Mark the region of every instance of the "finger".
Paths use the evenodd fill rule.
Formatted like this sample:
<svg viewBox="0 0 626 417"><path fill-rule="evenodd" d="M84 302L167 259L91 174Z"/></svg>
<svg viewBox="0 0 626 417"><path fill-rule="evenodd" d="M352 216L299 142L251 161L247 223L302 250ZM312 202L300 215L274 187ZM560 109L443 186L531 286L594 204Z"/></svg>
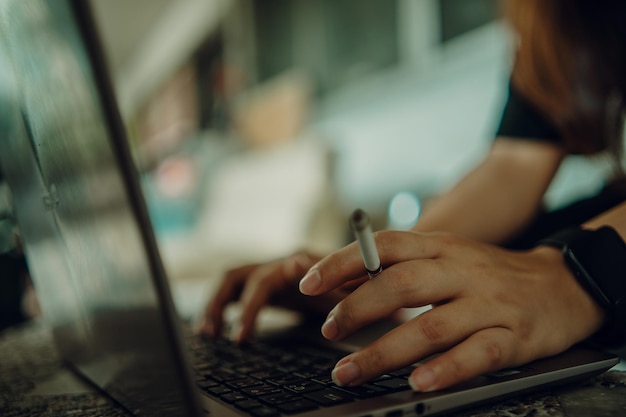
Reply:
<svg viewBox="0 0 626 417"><path fill-rule="evenodd" d="M374 378L386 372L408 365L431 355L444 351L461 342L473 334L485 328L494 326L495 319L480 308L472 300L464 299L440 306L426 312L399 326L383 336L368 346L350 355L338 362L333 372L333 379L337 385L358 385ZM476 311L471 317L467 312Z"/></svg>
<svg viewBox="0 0 626 417"><path fill-rule="evenodd" d="M446 352L430 360L413 371L408 382L415 391L428 392L445 388L483 374L524 363L525 359L515 357L519 341L511 330L501 327L486 329L473 334L465 341Z"/></svg>
<svg viewBox="0 0 626 417"><path fill-rule="evenodd" d="M339 287L340 290L348 292L352 292L358 288L360 286L366 282L368 282L370 278L367 276L362 276L362 277L349 281Z"/></svg>
<svg viewBox="0 0 626 417"><path fill-rule="evenodd" d="M248 338L254 329L258 315L263 306L267 305L270 301L271 297L286 287L290 286L300 278L311 265L313 261L310 255L302 252L298 252L287 258L259 267L251 273L241 295L241 315L232 336L233 340L239 343Z"/></svg>
<svg viewBox="0 0 626 417"><path fill-rule="evenodd" d="M282 267L279 262L265 265L252 272L243 290L241 297L241 315L233 330L232 340L239 343L248 338L254 329L258 314L262 307L267 304L270 295L276 291L275 287L277 282L282 283L281 271Z"/></svg>
<svg viewBox="0 0 626 417"><path fill-rule="evenodd" d="M307 295L318 295L338 287L345 283L360 277L364 274L365 269L357 243L353 242L345 247L325 257L310 269L300 283L300 291ZM389 265L413 259L425 259L438 257L442 246L433 235L427 235L410 232L392 231L383 231L374 233L374 238L382 265Z"/></svg>
<svg viewBox="0 0 626 417"><path fill-rule="evenodd" d="M217 291L213 295L207 304L201 324L198 331L208 337L215 337L221 334L223 325L223 314L224 310L229 303L236 299L243 282L247 277L259 265L248 265L228 271L223 277Z"/></svg>
<svg viewBox="0 0 626 417"><path fill-rule="evenodd" d="M339 303L329 313L326 321L322 327L322 334L327 338L333 340L342 339L365 325L389 315L401 308L421 307L453 298L460 291L454 284L456 280L442 273L439 263L433 260L420 260L396 264L385 270L374 279L365 282Z"/></svg>
<svg viewBox="0 0 626 417"><path fill-rule="evenodd" d="M298 280L302 278L304 274L308 271L318 259L320 258L303 251L298 251L283 261L283 273L286 280Z"/></svg>

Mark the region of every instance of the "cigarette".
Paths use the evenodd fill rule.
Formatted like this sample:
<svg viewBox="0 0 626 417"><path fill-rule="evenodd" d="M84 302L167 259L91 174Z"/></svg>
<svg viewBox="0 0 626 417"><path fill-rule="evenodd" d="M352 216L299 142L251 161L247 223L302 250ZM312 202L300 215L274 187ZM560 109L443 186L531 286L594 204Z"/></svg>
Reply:
<svg viewBox="0 0 626 417"><path fill-rule="evenodd" d="M367 273L370 279L378 275L382 272L382 267L374 239L369 217L363 210L357 209L352 214L350 220L351 226L355 235Z"/></svg>

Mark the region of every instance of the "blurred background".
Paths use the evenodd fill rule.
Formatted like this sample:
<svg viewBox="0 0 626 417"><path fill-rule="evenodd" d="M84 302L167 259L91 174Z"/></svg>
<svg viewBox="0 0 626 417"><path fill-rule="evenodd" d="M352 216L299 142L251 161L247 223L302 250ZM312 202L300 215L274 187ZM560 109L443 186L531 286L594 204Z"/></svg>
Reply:
<svg viewBox="0 0 626 417"><path fill-rule="evenodd" d="M167 269L174 280L208 276L240 262L268 260L304 248L324 253L351 241L346 218L357 207L367 210L375 220L375 228L409 228L417 219L422 202L452 185L483 156L492 141L506 95L514 39L500 17L500 0L91 0L110 66L117 95ZM560 175L548 195L547 204L556 206L599 185L603 170L600 166L580 174ZM567 164L575 168L590 161L575 159Z"/></svg>

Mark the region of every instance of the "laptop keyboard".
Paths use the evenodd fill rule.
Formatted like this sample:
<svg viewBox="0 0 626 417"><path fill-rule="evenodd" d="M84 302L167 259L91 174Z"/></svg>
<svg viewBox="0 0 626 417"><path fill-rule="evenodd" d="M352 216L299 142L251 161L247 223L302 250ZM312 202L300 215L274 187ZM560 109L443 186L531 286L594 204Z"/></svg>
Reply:
<svg viewBox="0 0 626 417"><path fill-rule="evenodd" d="M311 346L302 341L284 341L280 343L252 342L240 345L235 344L225 339L206 340L198 339L193 343L193 356L195 367L197 385L206 393L238 408L255 417L271 417L298 413L345 403L410 389L406 379L414 367L408 367L382 376L366 384L355 387L339 387L331 381L331 372L337 361L348 353L326 347Z"/></svg>

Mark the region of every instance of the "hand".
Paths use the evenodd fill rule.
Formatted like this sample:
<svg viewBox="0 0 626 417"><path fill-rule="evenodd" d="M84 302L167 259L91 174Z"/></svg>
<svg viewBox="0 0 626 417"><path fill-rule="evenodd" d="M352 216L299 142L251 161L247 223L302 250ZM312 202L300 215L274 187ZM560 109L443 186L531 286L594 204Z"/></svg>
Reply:
<svg viewBox="0 0 626 417"><path fill-rule="evenodd" d="M239 322L235 324L232 336L234 341L240 342L248 338L253 331L257 316L262 307L270 302L286 307L303 310L314 311L325 315L340 299L337 291L320 299L312 299L299 293L297 286L299 281L313 264L318 261L321 257L304 252L298 252L288 257L263 264L251 264L230 270L224 275L218 288L207 305L199 330L203 334L210 337L218 336L222 333L223 323L223 313L227 305L238 300L241 304L241 315Z"/></svg>
<svg viewBox="0 0 626 417"><path fill-rule="evenodd" d="M333 371L333 379L339 385L358 385L381 374L440 353L419 366L410 376L409 382L415 391L431 391L444 388L479 375L507 367L516 366L563 351L597 331L604 320L604 312L579 285L564 263L560 250L542 246L527 252L514 252L447 234L423 234L389 231L376 233L375 238L384 269L379 276L362 284L333 308L322 328L323 335L330 340L341 339L368 323L389 315L400 308L433 305L432 309L404 323L368 346L340 360ZM357 245L351 244L321 260L311 269L300 283L301 292L308 295L324 294L347 282L364 275L363 263Z"/></svg>

